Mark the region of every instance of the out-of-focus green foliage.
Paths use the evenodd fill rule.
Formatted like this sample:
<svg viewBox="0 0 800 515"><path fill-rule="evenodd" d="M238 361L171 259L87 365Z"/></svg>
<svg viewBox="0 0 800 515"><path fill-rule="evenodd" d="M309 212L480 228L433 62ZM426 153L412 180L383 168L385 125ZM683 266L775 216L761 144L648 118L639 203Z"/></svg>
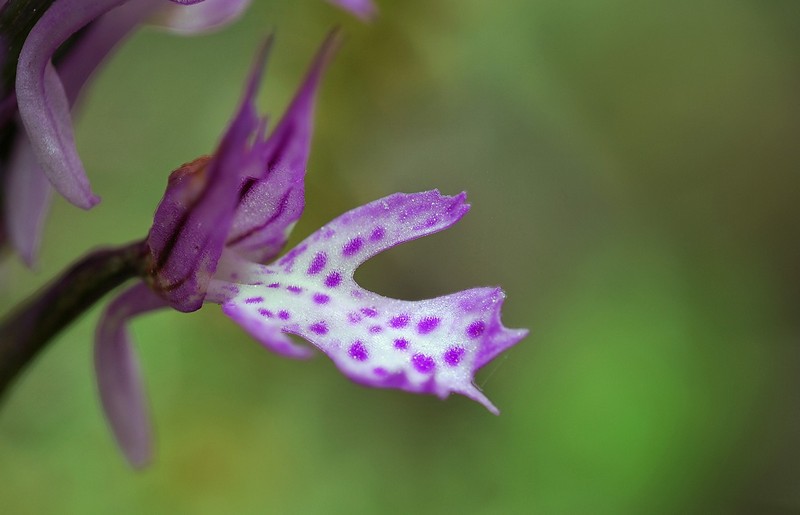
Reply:
<svg viewBox="0 0 800 515"><path fill-rule="evenodd" d="M532 335L480 374L480 385L504 412L497 419L463 398L439 399L362 388L345 380L325 358L298 363L268 354L211 305L192 315L164 312L141 319L134 327L157 427L158 455L151 468L139 474L126 468L101 417L93 382L91 341L97 310L64 333L29 371L0 410L0 511L11 514L72 513L476 513L779 513L800 511L800 414L798 410L800 214L800 12L795 1L723 0L662 2L562 0L410 0L381 3L382 15L373 26L364 26L322 3L310 2L259 2L238 25L208 37L183 39L144 29L123 46L93 84L79 119L77 143L102 204L87 214L57 200L49 223L38 275L10 262L4 268L2 308L8 308L91 247L143 237L171 169L213 148L237 101L254 50L267 31L277 28L278 38L260 105L279 115L314 50L331 24L341 23L348 37L324 84L308 181L308 212L295 231L295 242L341 212L394 191L468 190L474 209L458 227L379 256L357 274L363 285L388 295L419 299L477 285L503 284L508 294L504 319L509 327L530 327Z"/></svg>

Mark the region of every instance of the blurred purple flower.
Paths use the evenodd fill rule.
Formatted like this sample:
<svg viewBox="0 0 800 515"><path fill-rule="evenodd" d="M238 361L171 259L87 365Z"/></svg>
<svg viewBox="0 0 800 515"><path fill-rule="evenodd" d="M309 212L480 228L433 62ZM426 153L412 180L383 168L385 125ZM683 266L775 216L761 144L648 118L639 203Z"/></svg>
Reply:
<svg viewBox="0 0 800 515"><path fill-rule="evenodd" d="M149 22L175 32L192 33L213 29L238 17L251 0L170 1L166 0L66 0L23 2L11 0L0 4L1 40L9 44L7 54L0 56L6 80L15 87L2 93L0 104L0 145L6 152L0 167L4 200L4 223L9 241L29 265L34 261L38 250L40 235L53 187L73 204L88 209L100 200L92 193L75 147L70 112L87 80L113 48L139 24Z"/></svg>
<svg viewBox="0 0 800 515"><path fill-rule="evenodd" d="M327 224L271 265L260 264L274 260L304 208L304 176L310 147L314 100L323 70L336 47L336 33L325 42L282 120L266 139L266 119L258 117L253 101L263 70L265 55L261 56L249 80L242 104L213 156L190 162L172 174L148 237L150 281L132 287L110 303L98 326L95 353L100 397L116 438L132 465L143 465L150 457L150 428L135 359L125 327L132 316L167 306L190 312L209 302L221 304L224 312L269 349L292 358L308 358L311 350L294 344L285 333L300 335L328 355L348 378L365 385L446 396L455 391L481 403L494 413L499 412L472 382L476 371L526 335L526 330L509 330L499 321L504 295L500 288L477 288L429 300L405 301L386 298L362 288L352 279L356 268L369 258L396 245L446 229L458 221L468 210L464 195L445 196L436 191L392 195L353 210Z"/></svg>

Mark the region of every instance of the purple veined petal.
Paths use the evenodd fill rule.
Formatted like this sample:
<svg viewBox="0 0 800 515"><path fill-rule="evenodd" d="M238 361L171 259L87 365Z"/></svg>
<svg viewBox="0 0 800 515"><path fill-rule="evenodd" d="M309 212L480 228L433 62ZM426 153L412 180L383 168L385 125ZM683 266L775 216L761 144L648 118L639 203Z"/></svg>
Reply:
<svg viewBox="0 0 800 515"><path fill-rule="evenodd" d="M309 155L312 136L315 99L323 73L339 46L340 38L338 31L332 31L328 36L317 53L304 80L281 120L267 140L257 144L261 156L260 173L245 182L240 194L241 199L227 245L252 261L265 262L276 256L285 245L292 228L301 215L304 208L304 178Z"/></svg>
<svg viewBox="0 0 800 515"><path fill-rule="evenodd" d="M108 305L97 327L94 355L97 380L100 398L106 416L116 440L129 462L135 467L143 467L151 458L151 428L137 360L132 348L126 326L130 319L136 315L166 307L166 303L144 284L140 283L124 292Z"/></svg>
<svg viewBox="0 0 800 515"><path fill-rule="evenodd" d="M192 311L201 308L208 284L216 268L232 223L239 197L238 192L245 177L255 174L258 161L256 153L250 145L251 136L262 126L255 109L254 98L262 76L271 41L270 37L260 52L250 76L241 105L224 135L213 157L198 159L181 167L170 176L168 187L154 217L154 222L147 240L151 251L155 287L171 306L182 311Z"/></svg>
<svg viewBox="0 0 800 515"><path fill-rule="evenodd" d="M98 0L90 2L83 0L58 0L45 12L30 32L20 53L17 70L16 89L19 113L41 167L57 191L75 205L88 210L100 200L92 192L82 164L75 147L68 100L59 76L50 61L53 54L73 33L116 6L123 4L126 0Z"/></svg>
<svg viewBox="0 0 800 515"><path fill-rule="evenodd" d="M5 216L10 243L29 267L33 266L38 255L44 223L52 196L52 187L39 166L26 135L22 133L17 135L7 171L5 189L6 195Z"/></svg>
<svg viewBox="0 0 800 515"><path fill-rule="evenodd" d="M481 403L494 413L499 412L472 382L475 371L526 336L527 330L512 330L503 326L499 316L505 294L498 288L477 288L428 300L412 301L389 299L361 288L353 279L355 269L370 257L397 244L440 231L456 223L468 210L464 194L452 197L430 191L416 194L395 194L344 214L312 235L272 266L245 264L240 261L222 264L213 300L221 302L225 313L258 339L268 338L278 330L303 337L325 352L347 377L366 386L393 388L419 393L431 393L443 398L455 391Z"/></svg>
<svg viewBox="0 0 800 515"><path fill-rule="evenodd" d="M150 24L181 34L193 34L216 30L238 19L250 5L251 0L207 0L200 2L178 2L174 0L169 3L165 2L161 9L150 19Z"/></svg>
<svg viewBox="0 0 800 515"><path fill-rule="evenodd" d="M372 21L377 15L377 9L372 0L328 0L328 2L350 12L365 21Z"/></svg>

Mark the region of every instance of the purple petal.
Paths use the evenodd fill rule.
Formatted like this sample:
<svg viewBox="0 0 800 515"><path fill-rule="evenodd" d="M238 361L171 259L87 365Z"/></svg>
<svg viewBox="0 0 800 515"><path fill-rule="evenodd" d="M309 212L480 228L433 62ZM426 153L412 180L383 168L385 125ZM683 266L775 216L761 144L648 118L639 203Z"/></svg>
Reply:
<svg viewBox="0 0 800 515"><path fill-rule="evenodd" d="M459 220L468 210L464 193L453 198L430 191L416 194L395 194L344 214L312 235L272 266L246 265L239 261L225 264L220 270L211 300L223 301L223 311L259 339L278 330L302 336L325 352L350 379L369 386L395 388L418 393L432 393L444 398L452 392L460 393L485 405L494 414L497 410L472 382L475 371L526 335L528 331L506 329L499 320L504 294L499 288L477 288L429 300L407 301L386 298L358 286L353 279L355 269L367 259L392 246L445 229Z"/></svg>
<svg viewBox="0 0 800 515"><path fill-rule="evenodd" d="M171 306L182 311L193 311L200 308L209 282L215 270L233 219L239 198L238 193L244 178L257 172L258 155L249 144L251 137L261 124L254 107L254 98L263 72L265 59L269 48L269 43L264 46L251 74L242 103L212 158L201 158L185 165L172 173L163 199L157 209L148 239L153 262L154 285Z"/></svg>
<svg viewBox="0 0 800 515"><path fill-rule="evenodd" d="M304 206L304 179L312 136L315 98L322 75L338 46L339 40L338 32L334 31L326 39L317 54L303 82L286 112L267 141L258 144L261 158L259 174L246 181L240 194L241 200L227 244L231 248L252 261L263 262L270 260L282 249L294 224L301 216Z"/></svg>
<svg viewBox="0 0 800 515"><path fill-rule="evenodd" d="M11 245L19 254L28 266L33 266L38 255L44 223L52 196L52 187L39 166L27 137L22 133L17 136L11 156L7 172L5 189L6 193L5 216Z"/></svg>
<svg viewBox="0 0 800 515"><path fill-rule="evenodd" d="M138 361L132 349L126 326L131 317L142 313L159 309L166 306L165 302L148 288L145 284L141 283L123 293L108 305L98 325L95 344L95 364L99 393L104 411L118 444L128 460L135 467L145 466L151 456L151 429L139 371Z"/></svg>
<svg viewBox="0 0 800 515"><path fill-rule="evenodd" d="M377 9L372 0L328 0L329 3L336 5L350 12L365 21L373 20L377 15Z"/></svg>
<svg viewBox="0 0 800 515"><path fill-rule="evenodd" d="M171 4L165 2L162 7L150 21L151 24L182 34L195 34L215 30L232 22L239 18L250 4L252 0L206 0L202 2L182 2L173 0Z"/></svg>
<svg viewBox="0 0 800 515"><path fill-rule="evenodd" d="M40 165L55 188L73 204L86 209L90 208L99 201L92 191L75 147L68 101L63 85L50 61L54 53L72 34L112 8L122 4L126 0L100 0L89 2L82 0L59 0L51 5L31 30L20 53L16 81L16 92L20 115Z"/></svg>

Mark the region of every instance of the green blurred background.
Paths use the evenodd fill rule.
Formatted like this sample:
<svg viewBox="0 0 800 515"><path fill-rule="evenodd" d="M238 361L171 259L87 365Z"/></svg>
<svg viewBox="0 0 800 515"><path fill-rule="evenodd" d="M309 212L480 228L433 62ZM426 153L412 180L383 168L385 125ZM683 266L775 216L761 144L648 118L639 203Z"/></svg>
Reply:
<svg viewBox="0 0 800 515"><path fill-rule="evenodd" d="M369 262L356 276L364 286L390 296L424 298L479 285L502 285L507 293L505 325L531 328L531 336L479 373L478 383L503 412L499 418L460 396L446 400L363 388L346 380L325 357L301 363L269 354L211 305L192 315L164 311L141 319L134 328L157 429L157 460L144 472L130 471L116 450L98 407L90 356L96 309L59 337L17 385L0 412L0 512L12 514L69 513L476 513L800 513L799 317L800 207L800 4L795 0L725 0L650 2L627 0L413 0L380 2L381 18L366 26L318 0L258 2L238 24L213 35L187 39L143 29L120 49L93 84L79 117L77 143L102 204L88 214L56 201L36 274L11 261L2 271L5 310L93 246L127 242L145 235L170 169L212 150L238 99L254 50L269 30L279 35L259 105L280 115L318 43L333 24L342 24L347 38L323 85L309 174L306 214L293 233L296 242L341 212L396 191L468 191L474 209L460 224L445 233L402 246Z"/></svg>

